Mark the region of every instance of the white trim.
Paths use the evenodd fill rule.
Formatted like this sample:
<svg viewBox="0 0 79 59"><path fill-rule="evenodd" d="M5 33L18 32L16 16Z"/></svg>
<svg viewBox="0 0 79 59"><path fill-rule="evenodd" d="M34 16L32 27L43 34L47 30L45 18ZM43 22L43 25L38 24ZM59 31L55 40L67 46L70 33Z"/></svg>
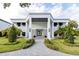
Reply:
<svg viewBox="0 0 79 59"><path fill-rule="evenodd" d="M48 18L47 27L47 38L51 39L50 38L50 18Z"/></svg>
<svg viewBox="0 0 79 59"><path fill-rule="evenodd" d="M32 24L32 18L47 18L48 21L47 21L47 25L46 25L47 27L46 27L47 32L46 32L47 34L46 34L49 39L54 38L54 33L58 29L58 26L57 27L54 27L54 22L64 22L64 26L67 25L69 19L55 19L52 17L51 13L29 13L28 16L26 16L27 18L24 18L23 19L21 18L20 20L18 17L17 19L11 19L11 20L13 23L16 23L16 22L26 22L26 26L23 29L22 26L21 27L19 27L21 29L26 32L26 36L25 37L28 37L30 39L32 38L32 29L35 29L35 28L32 28L32 25L34 25ZM39 26L41 29L42 27ZM50 28L52 26L52 28ZM45 28L43 28L44 30ZM15 20L17 20L15 21ZM28 24L28 23L30 23ZM39 24L40 25L40 23ZM51 29L49 30L49 29ZM31 31L29 32L29 31ZM51 32L52 31L52 33ZM42 25L41 25L42 26ZM49 32L50 31L50 32Z"/></svg>
<svg viewBox="0 0 79 59"><path fill-rule="evenodd" d="M32 21L30 16L29 23L29 39L33 38L32 37Z"/></svg>

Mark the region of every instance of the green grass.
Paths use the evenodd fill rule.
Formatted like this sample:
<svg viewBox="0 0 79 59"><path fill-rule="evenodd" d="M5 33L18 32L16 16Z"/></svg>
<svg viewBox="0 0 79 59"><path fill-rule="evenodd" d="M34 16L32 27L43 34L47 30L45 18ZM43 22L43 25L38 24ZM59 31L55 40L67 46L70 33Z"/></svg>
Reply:
<svg viewBox="0 0 79 59"><path fill-rule="evenodd" d="M8 38L2 37L0 37L0 53L5 52L13 51L18 50L24 48L25 45L27 45L26 41L29 40L24 38L19 38L17 39L17 43L14 43L12 44L8 42Z"/></svg>
<svg viewBox="0 0 79 59"><path fill-rule="evenodd" d="M79 37L76 37L75 42L75 44L66 43L64 40L65 39L54 39L50 40L50 43L47 43L45 39L45 42L44 42L47 47L55 50L63 52L68 54L79 55Z"/></svg>

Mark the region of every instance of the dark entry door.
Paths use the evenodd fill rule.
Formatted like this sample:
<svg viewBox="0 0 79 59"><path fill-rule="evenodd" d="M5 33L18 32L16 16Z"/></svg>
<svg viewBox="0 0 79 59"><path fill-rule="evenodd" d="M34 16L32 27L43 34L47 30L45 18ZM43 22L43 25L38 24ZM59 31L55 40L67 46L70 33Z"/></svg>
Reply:
<svg viewBox="0 0 79 59"><path fill-rule="evenodd" d="M37 30L37 36L42 36L42 30Z"/></svg>

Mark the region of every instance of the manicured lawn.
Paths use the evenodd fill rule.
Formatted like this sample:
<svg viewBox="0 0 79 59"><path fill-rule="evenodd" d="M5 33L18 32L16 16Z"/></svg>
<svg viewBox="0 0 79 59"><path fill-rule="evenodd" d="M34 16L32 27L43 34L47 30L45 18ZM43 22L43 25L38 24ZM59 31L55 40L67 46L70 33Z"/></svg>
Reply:
<svg viewBox="0 0 79 59"><path fill-rule="evenodd" d="M14 43L12 44L8 42L8 38L2 37L0 37L0 54L2 52L6 52L18 50L23 48L28 44L26 42L29 40L25 38L18 38L16 43Z"/></svg>
<svg viewBox="0 0 79 59"><path fill-rule="evenodd" d="M52 49L66 53L70 54L79 55L79 37L76 37L75 42L75 44L66 43L64 40L65 39L55 39L49 40L45 40L45 42L44 42L47 47Z"/></svg>

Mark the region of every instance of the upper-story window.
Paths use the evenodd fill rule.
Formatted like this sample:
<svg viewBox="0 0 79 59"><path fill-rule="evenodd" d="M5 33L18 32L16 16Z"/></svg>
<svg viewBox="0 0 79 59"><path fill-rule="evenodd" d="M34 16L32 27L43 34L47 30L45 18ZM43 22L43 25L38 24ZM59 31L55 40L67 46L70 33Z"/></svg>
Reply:
<svg viewBox="0 0 79 59"><path fill-rule="evenodd" d="M62 26L64 24L61 22L60 21L59 26Z"/></svg>
<svg viewBox="0 0 79 59"><path fill-rule="evenodd" d="M57 23L55 21L54 26L57 26Z"/></svg>
<svg viewBox="0 0 79 59"><path fill-rule="evenodd" d="M19 22L16 24L19 26L21 26L21 23Z"/></svg>
<svg viewBox="0 0 79 59"><path fill-rule="evenodd" d="M27 24L24 22L21 24L24 26Z"/></svg>

